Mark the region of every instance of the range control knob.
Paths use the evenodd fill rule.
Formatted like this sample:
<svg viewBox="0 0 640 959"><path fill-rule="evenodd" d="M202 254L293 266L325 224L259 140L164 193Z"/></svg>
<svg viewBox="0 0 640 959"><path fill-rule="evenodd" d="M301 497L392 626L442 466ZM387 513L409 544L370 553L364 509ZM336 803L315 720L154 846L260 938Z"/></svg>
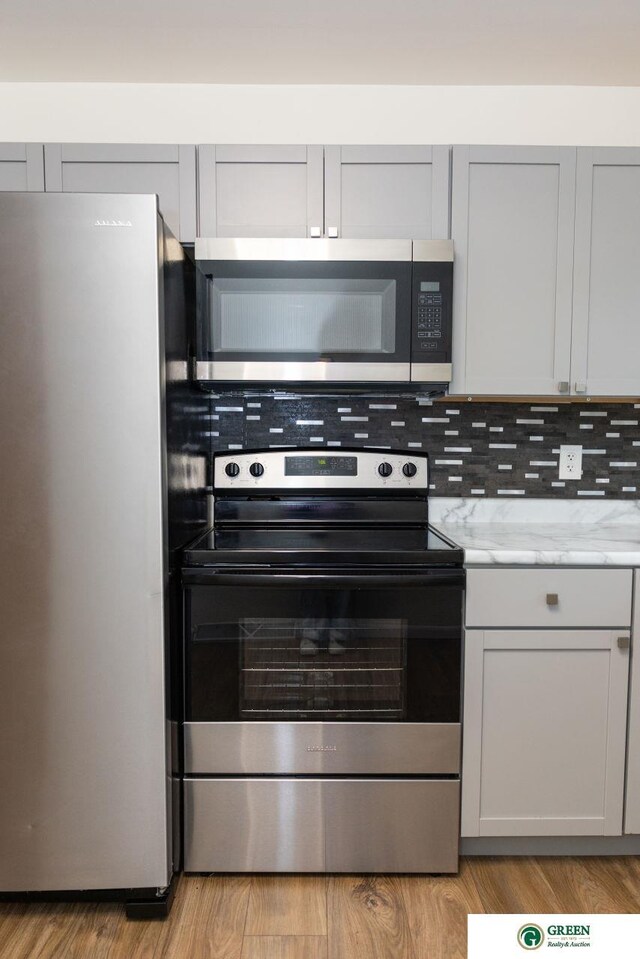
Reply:
<svg viewBox="0 0 640 959"><path fill-rule="evenodd" d="M264 467L260 462L252 463L249 470L251 475L254 477L259 477L263 475L264 471Z"/></svg>
<svg viewBox="0 0 640 959"><path fill-rule="evenodd" d="M405 477L411 477L415 476L417 472L417 468L415 464L411 462L404 463L402 470Z"/></svg>
<svg viewBox="0 0 640 959"><path fill-rule="evenodd" d="M230 462L225 466L225 471L226 475L233 478L238 476L240 471L239 465L235 462Z"/></svg>
<svg viewBox="0 0 640 959"><path fill-rule="evenodd" d="M387 462L382 462L378 467L378 473L383 477L389 477L393 471L393 467Z"/></svg>

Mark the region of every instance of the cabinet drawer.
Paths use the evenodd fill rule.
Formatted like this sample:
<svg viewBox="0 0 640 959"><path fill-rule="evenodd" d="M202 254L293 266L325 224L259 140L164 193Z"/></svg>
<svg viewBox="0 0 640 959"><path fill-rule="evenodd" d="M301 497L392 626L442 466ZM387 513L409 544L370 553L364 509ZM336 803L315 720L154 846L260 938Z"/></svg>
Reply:
<svg viewBox="0 0 640 959"><path fill-rule="evenodd" d="M470 569L467 573L466 622L467 627L511 627L516 628L539 627L559 628L586 627L629 627L631 620L632 571L624 569L562 569L552 568Z"/></svg>

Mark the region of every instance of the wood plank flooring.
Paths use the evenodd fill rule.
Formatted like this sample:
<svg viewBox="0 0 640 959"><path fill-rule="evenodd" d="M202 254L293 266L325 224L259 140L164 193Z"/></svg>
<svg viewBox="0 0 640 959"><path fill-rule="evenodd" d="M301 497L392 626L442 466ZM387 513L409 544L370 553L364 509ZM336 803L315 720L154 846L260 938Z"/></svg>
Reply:
<svg viewBox="0 0 640 959"><path fill-rule="evenodd" d="M458 876L184 876L180 879L171 916L165 921L126 921L122 905L109 904L0 904L0 958L5 959L373 959L466 959L466 915L481 912L621 912L640 913L640 860L633 857L572 858L473 858L462 860Z"/></svg>

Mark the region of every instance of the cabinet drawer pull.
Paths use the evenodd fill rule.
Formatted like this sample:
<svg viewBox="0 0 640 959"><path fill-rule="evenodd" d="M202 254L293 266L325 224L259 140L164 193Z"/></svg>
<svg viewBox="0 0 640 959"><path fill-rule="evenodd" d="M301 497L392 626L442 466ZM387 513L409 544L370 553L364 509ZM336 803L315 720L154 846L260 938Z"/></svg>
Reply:
<svg viewBox="0 0 640 959"><path fill-rule="evenodd" d="M546 593L546 604L551 607L554 606L558 606L559 602L559 597L557 593Z"/></svg>
<svg viewBox="0 0 640 959"><path fill-rule="evenodd" d="M623 649L630 649L630 638L626 636L621 636L617 638L617 642L618 648Z"/></svg>
<svg viewBox="0 0 640 959"><path fill-rule="evenodd" d="M569 391L569 387L570 385L568 381L559 381L558 386L558 391L561 393L568 393Z"/></svg>
<svg viewBox="0 0 640 959"><path fill-rule="evenodd" d="M320 238L322 234L321 228L318 226L310 226L310 238Z"/></svg>

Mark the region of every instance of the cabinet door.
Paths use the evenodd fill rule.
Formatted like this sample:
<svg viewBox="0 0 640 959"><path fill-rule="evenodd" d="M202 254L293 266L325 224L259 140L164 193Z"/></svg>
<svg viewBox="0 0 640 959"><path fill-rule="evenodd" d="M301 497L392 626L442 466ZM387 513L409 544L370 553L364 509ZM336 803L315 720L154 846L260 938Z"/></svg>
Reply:
<svg viewBox="0 0 640 959"><path fill-rule="evenodd" d="M0 191L20 192L43 191L44 185L43 144L26 144L4 143L0 145Z"/></svg>
<svg viewBox="0 0 640 959"><path fill-rule="evenodd" d="M576 208L575 265L572 356L572 387L575 392L599 395L640 395L640 224L640 149L614 148L578 149Z"/></svg>
<svg viewBox="0 0 640 959"><path fill-rule="evenodd" d="M47 192L80 192L142 194L158 194L159 209L172 232L183 242L194 243L196 230L196 171L194 146L154 145L46 144L45 149L45 168L46 188Z"/></svg>
<svg viewBox="0 0 640 959"><path fill-rule="evenodd" d="M462 792L462 836L530 836L621 835L622 827L628 664L628 648L619 648L618 637L628 639L629 631L565 630L490 631L466 630Z"/></svg>
<svg viewBox="0 0 640 959"><path fill-rule="evenodd" d="M232 145L198 147L199 195L199 235L214 237L304 237L321 235L323 220L323 150L321 146Z"/></svg>
<svg viewBox="0 0 640 959"><path fill-rule="evenodd" d="M633 627L633 642L635 647L631 661L631 672L629 714L627 760L625 818L625 833L640 834L640 651L640 570L635 570L635 603Z"/></svg>
<svg viewBox="0 0 640 959"><path fill-rule="evenodd" d="M449 146L326 146L325 152L325 235L349 238L406 238L437 239L450 237L449 210Z"/></svg>
<svg viewBox="0 0 640 959"><path fill-rule="evenodd" d="M452 203L452 235L455 247L454 284L454 329L452 393L479 394L555 394L569 391L570 365L576 149L537 147L459 147L453 148Z"/></svg>

